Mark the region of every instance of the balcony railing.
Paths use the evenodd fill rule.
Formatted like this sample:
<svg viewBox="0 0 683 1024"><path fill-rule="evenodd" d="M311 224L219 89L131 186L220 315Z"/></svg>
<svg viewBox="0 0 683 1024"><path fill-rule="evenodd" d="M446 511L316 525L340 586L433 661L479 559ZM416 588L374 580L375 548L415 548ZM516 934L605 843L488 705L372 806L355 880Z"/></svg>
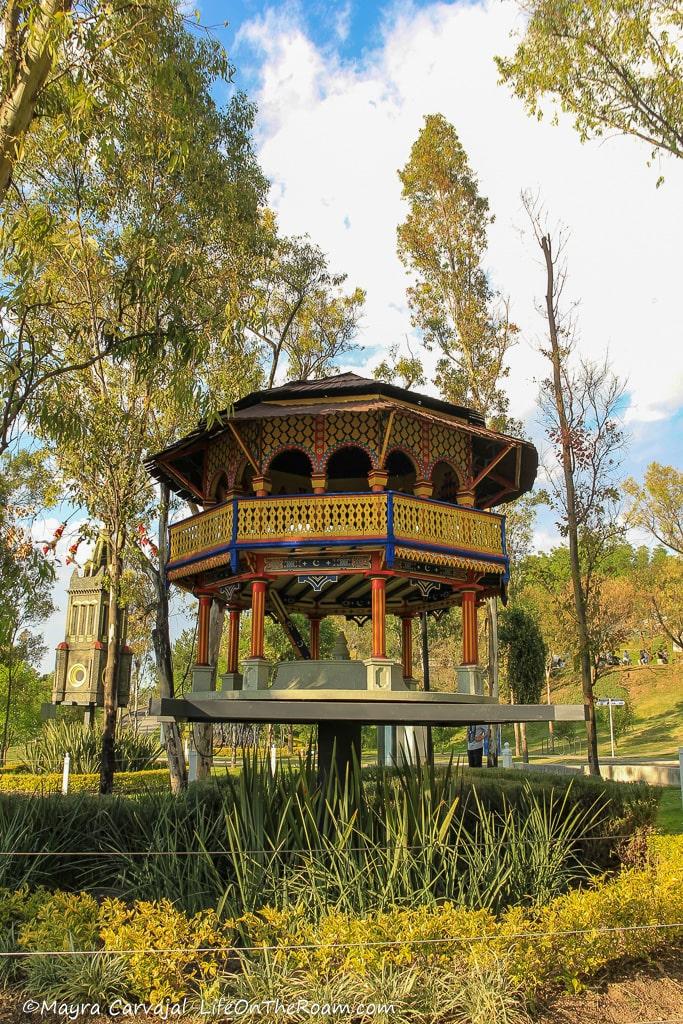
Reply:
<svg viewBox="0 0 683 1024"><path fill-rule="evenodd" d="M238 498L170 526L170 563L190 563L220 552L230 551L233 556L241 549L325 546L348 541L356 545L386 545L392 554L395 545L408 545L412 548L483 555L500 562L505 561L504 516L393 492L332 494L254 498Z"/></svg>

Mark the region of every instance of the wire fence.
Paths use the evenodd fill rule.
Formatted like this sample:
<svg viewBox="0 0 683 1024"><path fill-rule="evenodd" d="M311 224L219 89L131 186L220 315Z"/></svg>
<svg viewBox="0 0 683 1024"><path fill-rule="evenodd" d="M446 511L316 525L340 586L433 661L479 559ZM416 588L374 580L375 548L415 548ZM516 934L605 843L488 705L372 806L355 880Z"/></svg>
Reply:
<svg viewBox="0 0 683 1024"><path fill-rule="evenodd" d="M370 841L364 845L336 847L332 842L328 846L318 847L279 847L246 849L238 848L231 848L188 850L142 850L132 851L111 849L90 851L78 850L0 850L0 857L24 857L28 858L59 857L121 857L180 856L270 855L325 853L347 853L402 849L406 851L427 850L446 851L459 849L461 844L436 842L428 844L376 843ZM571 842L600 842L628 840L633 839L633 834L606 834L598 835L589 833L571 837ZM517 844L519 840L509 840L501 839L496 841L496 847ZM469 839L470 845L486 847L491 844L484 842L473 842ZM548 837L549 842L553 842L553 837L550 833Z"/></svg>
<svg viewBox="0 0 683 1024"><path fill-rule="evenodd" d="M279 950L298 951L322 949L326 950L360 948L398 948L408 946L433 946L492 941L511 943L527 940L537 940L551 938L567 938L588 935L598 938L609 935L660 930L683 930L683 922L676 922L599 928L600 927L551 931L530 931L506 934L498 933L421 938L404 937L399 939L375 940L358 940L346 942L337 942L261 944L257 946L157 947L126 949L106 949L86 950L76 949L9 951L0 951L0 959L15 959L41 957L98 956L114 953L129 956L150 954L176 955L190 952L194 954L216 954L271 953Z"/></svg>

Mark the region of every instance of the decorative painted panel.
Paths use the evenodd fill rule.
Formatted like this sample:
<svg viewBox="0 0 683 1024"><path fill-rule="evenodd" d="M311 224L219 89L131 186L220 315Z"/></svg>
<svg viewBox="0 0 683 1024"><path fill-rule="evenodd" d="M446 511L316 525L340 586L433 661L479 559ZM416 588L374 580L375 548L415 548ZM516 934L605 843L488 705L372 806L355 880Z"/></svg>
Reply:
<svg viewBox="0 0 683 1024"><path fill-rule="evenodd" d="M428 450L425 452L423 420L417 417L398 411L394 419L389 440L388 451L399 448L410 456L415 464L418 476L424 475L427 471L426 466L429 460Z"/></svg>
<svg viewBox="0 0 683 1024"><path fill-rule="evenodd" d="M359 537L385 537L387 530L387 504L385 495L334 495L315 497L259 499L241 499L238 504L237 543L268 540L289 541L329 540Z"/></svg>
<svg viewBox="0 0 683 1024"><path fill-rule="evenodd" d="M345 446L354 446L364 448L370 457L373 468L377 468L382 440L382 428L379 414L374 412L355 413L351 412L340 412L325 417L325 453L323 463L319 468L324 468L324 462L337 450Z"/></svg>
<svg viewBox="0 0 683 1024"><path fill-rule="evenodd" d="M233 523L233 507L231 502L211 510L170 527L170 561L174 562L220 545L229 544L231 540Z"/></svg>
<svg viewBox="0 0 683 1024"><path fill-rule="evenodd" d="M499 555L503 555L501 521L495 516L432 502L396 495L394 501L393 526L396 539L435 544L446 547L463 548Z"/></svg>
<svg viewBox="0 0 683 1024"><path fill-rule="evenodd" d="M297 448L307 453L315 470L315 417L311 415L298 415L296 416L273 419L264 419L262 423L261 446L261 463L264 471L274 457L281 451L292 448Z"/></svg>
<svg viewBox="0 0 683 1024"><path fill-rule="evenodd" d="M224 433L217 437L209 446L205 460L205 491L211 498L217 477L223 472L227 476L229 486L233 486L237 469L243 458L242 453L231 433Z"/></svg>
<svg viewBox="0 0 683 1024"><path fill-rule="evenodd" d="M429 452L428 463L425 467L425 476L429 478L436 463L442 460L451 463L458 473L462 483L470 477L470 462L471 440L470 435L454 427L432 419L429 424Z"/></svg>

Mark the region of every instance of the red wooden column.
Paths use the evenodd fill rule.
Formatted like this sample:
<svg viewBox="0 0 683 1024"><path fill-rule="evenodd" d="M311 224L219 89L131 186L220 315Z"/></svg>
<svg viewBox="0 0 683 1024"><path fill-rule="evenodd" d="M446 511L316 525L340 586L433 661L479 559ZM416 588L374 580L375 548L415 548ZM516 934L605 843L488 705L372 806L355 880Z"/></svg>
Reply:
<svg viewBox="0 0 683 1024"><path fill-rule="evenodd" d="M402 662L403 678L408 679L412 678L413 647L413 614L401 616L402 632Z"/></svg>
<svg viewBox="0 0 683 1024"><path fill-rule="evenodd" d="M320 656L320 625L322 616L318 615L309 615L310 631L310 637L309 648L311 660L319 660Z"/></svg>
<svg viewBox="0 0 683 1024"><path fill-rule="evenodd" d="M463 665L477 665L479 660L478 649L477 608L476 603L477 595L475 590L465 590L462 594L462 619L463 641Z"/></svg>
<svg viewBox="0 0 683 1024"><path fill-rule="evenodd" d="M227 672L234 674L238 673L239 663L239 646L240 624L240 607L231 607L229 611L227 658Z"/></svg>
<svg viewBox="0 0 683 1024"><path fill-rule="evenodd" d="M386 658L386 581L384 576L377 576L371 578L371 609L372 631L372 658Z"/></svg>
<svg viewBox="0 0 683 1024"><path fill-rule="evenodd" d="M264 658L264 627L267 584L266 580L257 579L252 582L251 601L251 647L250 658Z"/></svg>
<svg viewBox="0 0 683 1024"><path fill-rule="evenodd" d="M198 594L199 602L198 630L197 643L197 654L196 665L209 665L209 638L210 614L213 601L213 595L205 593Z"/></svg>

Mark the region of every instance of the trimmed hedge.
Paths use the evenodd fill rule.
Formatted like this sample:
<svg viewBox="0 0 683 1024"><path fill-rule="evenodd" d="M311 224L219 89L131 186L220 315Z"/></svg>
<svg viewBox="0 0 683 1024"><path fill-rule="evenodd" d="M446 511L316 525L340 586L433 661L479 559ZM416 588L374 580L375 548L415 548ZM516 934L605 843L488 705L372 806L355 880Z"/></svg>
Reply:
<svg viewBox="0 0 683 1024"><path fill-rule="evenodd" d="M62 792L62 773L54 773L34 774L26 772L0 773L0 793L7 794L43 796ZM129 772L116 772L114 780L115 794L132 794L169 791L169 773L167 768ZM98 794L100 774L91 773L80 774L73 773L69 777L69 793L78 794Z"/></svg>

